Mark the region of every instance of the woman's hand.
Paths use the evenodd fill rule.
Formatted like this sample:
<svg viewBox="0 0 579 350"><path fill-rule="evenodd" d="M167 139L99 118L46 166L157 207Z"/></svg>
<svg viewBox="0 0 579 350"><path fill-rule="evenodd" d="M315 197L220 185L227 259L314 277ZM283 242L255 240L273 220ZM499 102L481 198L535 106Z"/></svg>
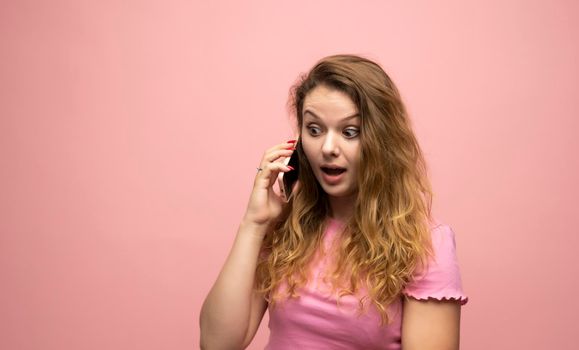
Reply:
<svg viewBox="0 0 579 350"><path fill-rule="evenodd" d="M285 201L273 191L273 186L280 172L287 172L292 169L282 163L283 159L290 156L294 150L294 140L274 146L265 152L259 166L262 170L257 172L246 213L240 225L231 250L219 275L203 304L200 317L201 337L200 341L202 349L244 349L252 339L260 323L268 304L263 295L254 290L257 265L263 239L267 233L270 225L281 213Z"/></svg>
<svg viewBox="0 0 579 350"><path fill-rule="evenodd" d="M295 148L295 140L291 140L285 143L279 144L267 150L263 156L259 167L263 170L258 171L254 182L254 186L249 201L244 220L255 225L267 226L280 215L283 207L285 203L282 197L274 192L273 186L277 180L279 172L287 172L293 170L291 167L285 165L279 160L291 156Z"/></svg>

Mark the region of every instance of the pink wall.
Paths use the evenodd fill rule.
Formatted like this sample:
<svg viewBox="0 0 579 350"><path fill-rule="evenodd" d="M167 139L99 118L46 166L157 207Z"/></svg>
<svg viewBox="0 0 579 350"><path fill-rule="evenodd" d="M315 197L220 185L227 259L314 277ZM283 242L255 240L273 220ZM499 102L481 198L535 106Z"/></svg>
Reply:
<svg viewBox="0 0 579 350"><path fill-rule="evenodd" d="M288 88L297 76L324 55L344 52L361 54L380 61L401 89L431 168L437 217L455 229L464 284L471 301L463 308L462 339L463 349L576 349L577 277L579 234L577 227L579 124L579 4L575 1L481 1L474 5L459 1L193 1L18 1L3 1L0 6L0 349L189 349L198 347L198 311L229 250L250 192L255 169L265 149L291 136L285 105ZM267 317L251 349L263 348L267 338Z"/></svg>

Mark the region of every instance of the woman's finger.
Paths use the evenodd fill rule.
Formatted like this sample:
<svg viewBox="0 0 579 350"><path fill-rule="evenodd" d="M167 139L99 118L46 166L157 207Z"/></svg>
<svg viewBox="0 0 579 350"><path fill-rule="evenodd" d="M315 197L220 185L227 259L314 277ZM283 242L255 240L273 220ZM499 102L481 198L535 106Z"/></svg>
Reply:
<svg viewBox="0 0 579 350"><path fill-rule="evenodd" d="M293 168L284 164L280 162L266 162L261 165L258 171L256 178L256 182L263 181L269 187L275 180L280 172L287 172L293 170Z"/></svg>
<svg viewBox="0 0 579 350"><path fill-rule="evenodd" d="M294 151L293 149L282 149L280 150L276 150L266 154L265 153L262 162L273 162L283 157L288 157L292 155Z"/></svg>
<svg viewBox="0 0 579 350"><path fill-rule="evenodd" d="M270 148L265 151L265 154L271 153L271 152L280 150L285 149L294 149L296 140L289 140L289 141L282 143L276 145Z"/></svg>

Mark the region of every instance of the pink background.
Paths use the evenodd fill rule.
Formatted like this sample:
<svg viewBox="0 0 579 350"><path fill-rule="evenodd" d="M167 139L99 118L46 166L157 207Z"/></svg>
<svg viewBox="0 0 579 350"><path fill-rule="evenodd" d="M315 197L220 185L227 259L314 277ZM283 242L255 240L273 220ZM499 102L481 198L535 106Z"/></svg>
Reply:
<svg viewBox="0 0 579 350"><path fill-rule="evenodd" d="M442 1L30 1L1 1L0 17L0 349L187 349L198 348L200 307L226 257L246 205L256 168L264 150L292 135L285 106L289 85L320 58L333 53L358 53L378 61L398 84L429 162L435 194L435 214L455 229L464 285L471 301L463 308L462 339L463 349L575 349L578 303L578 206L579 94L579 3L575 1ZM261 349L267 340L267 315L250 349Z"/></svg>

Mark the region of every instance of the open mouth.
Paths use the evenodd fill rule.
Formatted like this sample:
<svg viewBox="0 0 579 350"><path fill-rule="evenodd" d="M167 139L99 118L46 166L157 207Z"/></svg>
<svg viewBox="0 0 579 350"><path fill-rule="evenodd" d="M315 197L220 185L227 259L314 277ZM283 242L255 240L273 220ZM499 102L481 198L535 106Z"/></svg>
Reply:
<svg viewBox="0 0 579 350"><path fill-rule="evenodd" d="M333 168L323 167L321 168L323 172L329 175L338 175L346 171L346 169L342 168Z"/></svg>

